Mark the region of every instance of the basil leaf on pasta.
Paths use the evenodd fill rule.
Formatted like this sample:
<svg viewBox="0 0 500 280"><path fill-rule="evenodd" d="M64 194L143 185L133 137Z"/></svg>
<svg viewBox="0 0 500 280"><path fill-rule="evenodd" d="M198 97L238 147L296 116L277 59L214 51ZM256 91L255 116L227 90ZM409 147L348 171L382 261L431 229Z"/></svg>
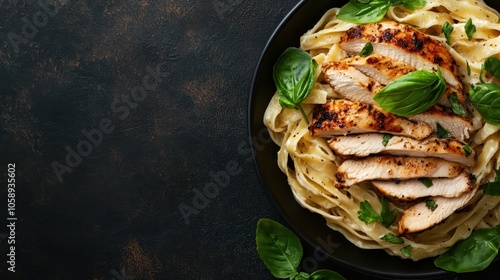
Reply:
<svg viewBox="0 0 500 280"><path fill-rule="evenodd" d="M426 70L420 70L409 73L395 80L380 91L374 97L375 102L382 108L391 113L401 116L417 115L425 111L437 103L446 89L446 82L442 76L439 67L437 73Z"/></svg>
<svg viewBox="0 0 500 280"><path fill-rule="evenodd" d="M500 126L500 86L495 84L478 84L473 86L473 88L470 92L471 102L474 107L480 114L484 120L488 123L493 125Z"/></svg>

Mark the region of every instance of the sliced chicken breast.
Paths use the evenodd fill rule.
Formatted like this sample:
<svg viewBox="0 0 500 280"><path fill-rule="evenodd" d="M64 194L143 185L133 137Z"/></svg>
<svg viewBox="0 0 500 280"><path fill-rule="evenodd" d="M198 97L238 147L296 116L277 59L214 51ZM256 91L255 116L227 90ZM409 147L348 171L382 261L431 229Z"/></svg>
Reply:
<svg viewBox="0 0 500 280"><path fill-rule="evenodd" d="M389 21L370 24L359 25L348 30L341 39L340 46L347 52L353 54L358 54L363 48L367 42L371 42L373 46L373 53L382 55L398 61L401 61L410 65L417 69L426 69L432 71L436 71L436 66L440 67L444 78L449 84L461 91L463 87L459 79L457 63L444 46L441 45L438 41L410 26L405 24Z"/></svg>
<svg viewBox="0 0 500 280"><path fill-rule="evenodd" d="M367 76L372 78L383 85L387 85L396 79L404 75L417 70L417 69L410 65L403 62L394 60L388 57L383 56L379 54L372 54L365 57L358 56L358 55L347 58L344 61L347 65L355 68Z"/></svg>
<svg viewBox="0 0 500 280"><path fill-rule="evenodd" d="M437 131L437 126L438 124L447 131L455 138L461 141L465 142L470 136L470 134L474 129L473 125L471 120L456 115L449 112L439 105L436 105L427 110L427 111L417 115L409 116L408 119L415 121L423 122L427 124L435 131Z"/></svg>
<svg viewBox="0 0 500 280"><path fill-rule="evenodd" d="M371 132L390 133L396 135L402 135L419 139L424 139L432 133L432 129L427 124L414 122L408 120L389 113L376 106L358 102L354 102L343 99L331 100L324 104L316 106L313 112L313 119L309 128L313 136L326 137L330 137L334 135L342 135Z"/></svg>
<svg viewBox="0 0 500 280"><path fill-rule="evenodd" d="M441 159L433 158L400 157L388 156L372 156L361 159L350 159L343 162L337 169L335 176L338 182L335 186L340 187L348 187L359 182L377 180L402 180L422 178L452 178L467 170L465 166L460 164Z"/></svg>
<svg viewBox="0 0 500 280"><path fill-rule="evenodd" d="M350 66L343 62L331 62L323 65L322 69L325 75L325 79L330 85L339 95L346 99L353 101L366 103L375 105L373 98L374 93L380 91L383 87L380 83L367 76L355 68Z"/></svg>
<svg viewBox="0 0 500 280"><path fill-rule="evenodd" d="M389 84L398 78L416 70L418 70L410 65L401 61L394 60L388 57L377 54L372 54L366 57L354 56L344 59L343 62L347 65L355 68L370 78L384 86ZM457 96L457 100L465 109L467 108L468 96L465 92L449 85L448 84L446 90L442 97L439 101L438 104L448 107L450 107L450 97L454 92Z"/></svg>
<svg viewBox="0 0 500 280"><path fill-rule="evenodd" d="M475 152L468 154L464 149L466 145L457 140L448 139L428 138L421 140L417 140L409 137L399 136L393 136L384 144L384 134L376 133L365 133L365 134L341 136L334 136L328 140L328 144L335 153L342 156L349 156L364 157L375 154L389 154L399 156L424 157L435 157L463 164L471 168L475 163Z"/></svg>
<svg viewBox="0 0 500 280"><path fill-rule="evenodd" d="M399 224L399 229L398 231L399 235L423 231L439 224L456 211L467 205L475 195L478 187L475 185L471 191L463 193L461 196L453 198L441 197L433 197L428 199L436 206L434 210L427 206L427 201L421 202L405 210Z"/></svg>
<svg viewBox="0 0 500 280"><path fill-rule="evenodd" d="M398 181L372 181L372 183L384 196L403 201L412 201L420 198L436 196L447 197L459 197L464 193L472 190L474 186L470 173L463 173L453 178L442 178L430 179L432 186L428 187L418 179Z"/></svg>

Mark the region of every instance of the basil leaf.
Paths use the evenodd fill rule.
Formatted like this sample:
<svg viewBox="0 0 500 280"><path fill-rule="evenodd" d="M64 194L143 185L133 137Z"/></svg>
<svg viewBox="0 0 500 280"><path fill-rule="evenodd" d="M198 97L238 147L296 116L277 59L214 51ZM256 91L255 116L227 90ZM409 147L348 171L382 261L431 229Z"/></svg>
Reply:
<svg viewBox="0 0 500 280"><path fill-rule="evenodd" d="M373 45L369 42L365 44L365 45L359 54L360 56L365 57L369 55L373 52Z"/></svg>
<svg viewBox="0 0 500 280"><path fill-rule="evenodd" d="M453 247L435 259L434 264L438 267L445 270L460 273L481 271L488 267L498 254L498 252L500 245L500 226L489 228L481 229L474 232L466 239L456 243Z"/></svg>
<svg viewBox="0 0 500 280"><path fill-rule="evenodd" d="M467 73L469 77L471 74L471 69L468 59L466 62Z"/></svg>
<svg viewBox="0 0 500 280"><path fill-rule="evenodd" d="M408 245L404 247L400 249L400 250L404 256L410 258L411 256L411 250L414 248L410 245Z"/></svg>
<svg viewBox="0 0 500 280"><path fill-rule="evenodd" d="M314 280L347 280L343 276L336 272L326 269L319 269L321 270L317 270L312 273L311 274L309 279Z"/></svg>
<svg viewBox="0 0 500 280"><path fill-rule="evenodd" d="M381 223L387 228L396 220L397 214L397 210L395 209L390 210L390 209L387 197L383 197L382 200L382 208L381 213L382 221Z"/></svg>
<svg viewBox="0 0 500 280"><path fill-rule="evenodd" d="M300 104L303 100L305 100L311 91L314 85L315 72L318 65L316 61L312 59L310 55L306 52L297 48L291 47L286 49L278 59L273 68L273 77L277 90L280 104L283 108L296 109L300 111L308 124L307 117Z"/></svg>
<svg viewBox="0 0 500 280"><path fill-rule="evenodd" d="M431 210L432 211L434 211L438 206L434 200L426 200L425 203L427 208Z"/></svg>
<svg viewBox="0 0 500 280"><path fill-rule="evenodd" d="M340 10L337 16L338 19L342 20L356 23L361 24L368 23L372 23L380 21L385 15L391 6L388 0L374 0L368 1L350 0L349 3L345 4Z"/></svg>
<svg viewBox="0 0 500 280"><path fill-rule="evenodd" d="M485 61L482 66L483 67L481 68L490 73L497 78L500 78L500 60L497 56L493 55L493 56L488 57Z"/></svg>
<svg viewBox="0 0 500 280"><path fill-rule="evenodd" d="M429 178L421 178L419 179L418 179L422 184L428 188L432 187L433 185L433 183L431 179Z"/></svg>
<svg viewBox="0 0 500 280"><path fill-rule="evenodd" d="M437 128L437 129L436 133L438 138L441 139L448 139L452 138L451 132L450 134L447 130L445 130L438 122L436 126Z"/></svg>
<svg viewBox="0 0 500 280"><path fill-rule="evenodd" d="M488 123L493 125L500 126L500 86L493 84L475 84L470 92L471 102L474 107L480 114L484 120Z"/></svg>
<svg viewBox="0 0 500 280"><path fill-rule="evenodd" d="M451 34L454 28L449 22L445 22L442 27L442 32L444 33L446 40L447 43L450 44Z"/></svg>
<svg viewBox="0 0 500 280"><path fill-rule="evenodd" d="M438 72L434 73L427 70L420 70L409 73L393 81L376 94L375 93L374 99L379 106L391 113L401 116L417 115L425 111L437 103L446 89L446 82L442 76L438 67Z"/></svg>
<svg viewBox="0 0 500 280"><path fill-rule="evenodd" d="M404 7L410 10L415 10L424 6L428 2L425 0L391 0L392 7L393 6L395 6L399 4L403 4Z"/></svg>
<svg viewBox="0 0 500 280"><path fill-rule="evenodd" d="M393 244L403 244L405 239L398 237L392 233L389 233L381 237L382 240L389 242Z"/></svg>
<svg viewBox="0 0 500 280"><path fill-rule="evenodd" d="M453 113L457 114L458 115L465 115L465 113L466 113L464 108L460 103L456 92L454 92L450 95L449 99L450 103Z"/></svg>
<svg viewBox="0 0 500 280"><path fill-rule="evenodd" d="M297 270L303 255L303 251L301 243L298 237L288 229L279 223L269 219L260 219L257 225L256 238L257 249L259 256L275 278L293 278L298 274Z"/></svg>
<svg viewBox="0 0 500 280"><path fill-rule="evenodd" d="M469 42L472 39L473 35L476 31L476 26L472 23L472 19L470 18L469 18L464 27L466 35L467 35Z"/></svg>
<svg viewBox="0 0 500 280"><path fill-rule="evenodd" d="M382 143L384 147L388 145L388 143L393 136L392 134L385 134L383 138L383 142Z"/></svg>

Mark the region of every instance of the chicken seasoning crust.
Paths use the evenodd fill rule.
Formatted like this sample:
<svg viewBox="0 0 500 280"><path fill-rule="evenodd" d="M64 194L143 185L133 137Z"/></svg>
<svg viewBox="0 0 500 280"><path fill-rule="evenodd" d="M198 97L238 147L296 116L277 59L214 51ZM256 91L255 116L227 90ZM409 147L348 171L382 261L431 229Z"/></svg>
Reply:
<svg viewBox="0 0 500 280"><path fill-rule="evenodd" d="M495 179L496 170L500 170L500 127L486 123L472 105L469 95L472 85L483 79L497 82L495 77L481 76L481 66L488 57L499 54L500 15L481 1L461 1L441 0L428 2L425 6L413 11L400 6L391 7L383 19L374 23L358 24L337 19L340 8L329 9L318 23L302 36L300 48L309 53L318 64L313 90L301 104L311 123L306 122L297 110L281 108L277 94L272 98L264 115L264 122L276 144L280 146L277 164L286 175L293 194L300 205L324 217L328 226L341 233L356 246L368 249L382 249L391 255L418 260L439 255L477 229L500 225L500 197L485 194L480 186ZM404 76L422 70L440 74L446 84L441 97L436 103L421 113L402 116L386 111L373 98L390 84ZM379 223L367 223L359 218L360 204L368 202L378 214L382 207L382 198L387 198L391 209L397 209L397 218L387 227ZM412 247L410 256L403 253L400 245L390 243L380 237L392 234L404 239L404 244ZM469 18L476 23L478 38L467 38L463 27ZM453 23L455 30L449 42L441 30L445 22ZM369 43L371 52L364 55L363 50ZM457 114L456 106L464 111Z"/></svg>

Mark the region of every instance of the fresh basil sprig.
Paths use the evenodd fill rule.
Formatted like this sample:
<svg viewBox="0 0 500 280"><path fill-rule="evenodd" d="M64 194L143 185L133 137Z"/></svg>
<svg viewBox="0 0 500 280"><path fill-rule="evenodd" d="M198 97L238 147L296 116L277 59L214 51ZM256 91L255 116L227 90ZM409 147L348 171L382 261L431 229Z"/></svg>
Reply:
<svg viewBox="0 0 500 280"><path fill-rule="evenodd" d="M438 267L445 270L460 273L481 271L488 267L498 254L498 251L500 247L500 226L490 228L482 229L475 231L466 239L456 243L454 246L434 260L434 264Z"/></svg>
<svg viewBox="0 0 500 280"><path fill-rule="evenodd" d="M426 4L426 0L351 0L341 8L336 18L343 20L360 24L368 23L372 23L380 21L387 13L390 7L396 6L402 4L406 8L410 10L414 10L424 6Z"/></svg>
<svg viewBox="0 0 500 280"><path fill-rule="evenodd" d="M310 124L305 113L300 104L301 102L305 100L311 91L314 85L315 72L318 66L317 62L306 52L298 48L290 47L285 50L278 59L273 68L273 77L278 93L280 105L284 108L299 110L308 124Z"/></svg>
<svg viewBox="0 0 500 280"><path fill-rule="evenodd" d="M336 272L325 269L317 270L311 273L299 272L297 270L303 255L303 249L299 238L294 233L284 226L277 222L270 219L263 218L258 221L256 233L256 243L259 256L274 277L282 279L301 280L347 280Z"/></svg>
<svg viewBox="0 0 500 280"><path fill-rule="evenodd" d="M375 95L374 99L377 104L388 112L401 116L405 116L416 115L424 112L437 103L440 99L446 88L446 81L442 76L439 67L436 73L426 70L420 70L409 73L393 81Z"/></svg>
<svg viewBox="0 0 500 280"><path fill-rule="evenodd" d="M471 102L474 107L479 113L486 122L493 125L500 126L500 86L495 84L475 84L470 92Z"/></svg>

